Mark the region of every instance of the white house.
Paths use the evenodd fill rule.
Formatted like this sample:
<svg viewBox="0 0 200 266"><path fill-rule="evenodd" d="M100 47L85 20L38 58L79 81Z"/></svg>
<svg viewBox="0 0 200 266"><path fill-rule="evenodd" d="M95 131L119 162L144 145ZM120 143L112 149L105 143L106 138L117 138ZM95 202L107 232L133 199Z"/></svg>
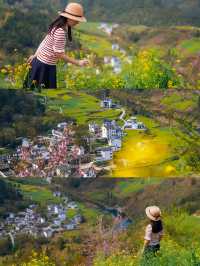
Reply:
<svg viewBox="0 0 200 266"><path fill-rule="evenodd" d="M13 213L9 213L9 219L14 219L15 218L15 214Z"/></svg>
<svg viewBox="0 0 200 266"><path fill-rule="evenodd" d="M113 152L112 147L102 147L104 148L100 148L96 149L96 162L101 162L108 161L112 160L113 156Z"/></svg>
<svg viewBox="0 0 200 266"><path fill-rule="evenodd" d="M124 55L126 55L126 51L124 49L120 48L120 52Z"/></svg>
<svg viewBox="0 0 200 266"><path fill-rule="evenodd" d="M113 68L113 72L117 74L119 74L121 71L121 66L117 66Z"/></svg>
<svg viewBox="0 0 200 266"><path fill-rule="evenodd" d="M58 219L61 221L65 221L66 217L66 214L63 212L58 215Z"/></svg>
<svg viewBox="0 0 200 266"><path fill-rule="evenodd" d="M73 223L69 224L64 225L64 228L67 230L72 230L76 229L76 225Z"/></svg>
<svg viewBox="0 0 200 266"><path fill-rule="evenodd" d="M101 107L106 108L112 108L113 101L111 100L113 99L107 98L101 101Z"/></svg>
<svg viewBox="0 0 200 266"><path fill-rule="evenodd" d="M120 73L121 71L121 63L120 59L116 57L112 57L111 60L111 65L113 68L114 73Z"/></svg>
<svg viewBox="0 0 200 266"><path fill-rule="evenodd" d="M121 66L121 62L120 59L114 56L111 58L111 65L112 67Z"/></svg>
<svg viewBox="0 0 200 266"><path fill-rule="evenodd" d="M31 147L30 146L30 143L28 139L24 138L22 141L22 147L27 148Z"/></svg>
<svg viewBox="0 0 200 266"><path fill-rule="evenodd" d="M62 222L60 219L55 219L53 222L54 226L56 227L60 227Z"/></svg>
<svg viewBox="0 0 200 266"><path fill-rule="evenodd" d="M45 218L40 217L42 218L40 218L40 223L43 224L45 223Z"/></svg>
<svg viewBox="0 0 200 266"><path fill-rule="evenodd" d="M77 209L78 207L76 203L74 202L69 202L67 206L67 208L72 209Z"/></svg>
<svg viewBox="0 0 200 266"><path fill-rule="evenodd" d="M80 165L79 170L80 177L87 178L95 178L96 176L96 172L93 165L93 162L90 163L86 164L84 164Z"/></svg>
<svg viewBox="0 0 200 266"><path fill-rule="evenodd" d="M138 129L141 130L146 130L146 129L145 125L141 122L138 122Z"/></svg>
<svg viewBox="0 0 200 266"><path fill-rule="evenodd" d="M141 122L138 122L136 117L132 117L126 121L124 125L124 129L140 130L146 130L146 129L145 125Z"/></svg>
<svg viewBox="0 0 200 266"><path fill-rule="evenodd" d="M109 35L111 35L113 30L113 26L110 26L106 23L101 23L99 27L99 29L103 30L103 31Z"/></svg>
<svg viewBox="0 0 200 266"><path fill-rule="evenodd" d="M116 138L118 137L114 138L113 138L108 141L109 146L112 146L112 148L114 152L120 150L122 146L122 142L121 138Z"/></svg>
<svg viewBox="0 0 200 266"><path fill-rule="evenodd" d="M119 27L119 24L116 23L112 25L113 29Z"/></svg>
<svg viewBox="0 0 200 266"><path fill-rule="evenodd" d="M137 118L134 116L133 116L129 119L132 121L136 123L137 123Z"/></svg>
<svg viewBox="0 0 200 266"><path fill-rule="evenodd" d="M127 129L138 129L138 124L137 120L133 120L129 119L125 122L124 128Z"/></svg>
<svg viewBox="0 0 200 266"><path fill-rule="evenodd" d="M97 134L98 133L100 129L99 125L98 125L95 123L89 123L89 131L90 133Z"/></svg>
<svg viewBox="0 0 200 266"><path fill-rule="evenodd" d="M66 122L61 122L63 123L59 123L57 126L57 128L61 130L65 129L68 125L68 123Z"/></svg>
<svg viewBox="0 0 200 266"><path fill-rule="evenodd" d="M79 224L83 222L83 216L79 214L78 214L73 218L73 222L76 224Z"/></svg>
<svg viewBox="0 0 200 266"><path fill-rule="evenodd" d="M104 59L104 64L110 64L111 58L107 56L105 56Z"/></svg>
<svg viewBox="0 0 200 266"><path fill-rule="evenodd" d="M58 206L55 205L53 209L54 213L54 214L58 214L59 212Z"/></svg>
<svg viewBox="0 0 200 266"><path fill-rule="evenodd" d="M63 135L60 131L53 129L52 131L52 135L57 138L62 138L63 136Z"/></svg>
<svg viewBox="0 0 200 266"><path fill-rule="evenodd" d="M119 50L120 46L119 48L119 44L112 44L112 50Z"/></svg>
<svg viewBox="0 0 200 266"><path fill-rule="evenodd" d="M51 238L53 234L53 230L51 228L47 227L48 228L44 228L43 231L42 235L46 238Z"/></svg>
<svg viewBox="0 0 200 266"><path fill-rule="evenodd" d="M123 136L123 132L121 128L121 127L118 126L114 120L112 121L104 121L104 122L101 128L102 136L100 137L104 138L111 139L114 137L118 137L121 138Z"/></svg>
<svg viewBox="0 0 200 266"><path fill-rule="evenodd" d="M61 195L62 195L60 191L55 191L53 194L54 197L61 197Z"/></svg>

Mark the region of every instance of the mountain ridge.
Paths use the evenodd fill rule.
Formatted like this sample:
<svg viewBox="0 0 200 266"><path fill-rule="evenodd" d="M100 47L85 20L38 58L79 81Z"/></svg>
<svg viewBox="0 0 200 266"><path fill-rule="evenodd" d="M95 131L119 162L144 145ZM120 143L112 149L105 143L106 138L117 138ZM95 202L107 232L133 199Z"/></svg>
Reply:
<svg viewBox="0 0 200 266"><path fill-rule="evenodd" d="M129 0L124 3L118 0L109 1L101 0L83 0L75 2L80 2L84 5L87 18L92 21L103 21L136 24L134 25L143 24L150 26L163 25L185 24L200 25L200 4L199 0L173 0L175 1L169 0L164 1L162 0L135 0L133 1ZM6 0L8 1L0 1L0 7L17 9L31 14L32 10L38 10L40 14L42 13L47 15L51 14L57 16L57 9L64 9L67 1L61 0L31 1L33 0L25 1L26 0L18 1Z"/></svg>

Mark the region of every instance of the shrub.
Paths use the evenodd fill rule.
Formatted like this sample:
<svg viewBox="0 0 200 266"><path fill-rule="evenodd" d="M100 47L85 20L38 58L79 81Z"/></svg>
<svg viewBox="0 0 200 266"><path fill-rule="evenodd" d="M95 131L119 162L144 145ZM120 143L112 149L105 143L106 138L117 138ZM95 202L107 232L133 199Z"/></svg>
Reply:
<svg viewBox="0 0 200 266"><path fill-rule="evenodd" d="M162 60L157 50L150 49L148 50L140 50L137 54L133 60L131 67L125 68L124 71L124 75L126 82L127 88L140 88L138 89L145 88L175 88L181 86L181 78L177 75L175 70L168 64Z"/></svg>
<svg viewBox="0 0 200 266"><path fill-rule="evenodd" d="M33 252L32 256L29 262L25 263L23 263L19 266L55 266L55 263L51 262L49 258L46 254L43 253L39 255L37 253Z"/></svg>

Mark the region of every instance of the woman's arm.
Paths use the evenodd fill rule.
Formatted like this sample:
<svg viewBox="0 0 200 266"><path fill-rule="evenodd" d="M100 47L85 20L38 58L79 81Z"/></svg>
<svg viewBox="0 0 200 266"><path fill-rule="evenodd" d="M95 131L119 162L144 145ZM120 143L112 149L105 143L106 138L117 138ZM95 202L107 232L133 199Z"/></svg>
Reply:
<svg viewBox="0 0 200 266"><path fill-rule="evenodd" d="M151 240L152 231L152 227L149 223L149 226L148 224L145 230L144 243L143 247L142 252L143 253L145 249L149 244Z"/></svg>
<svg viewBox="0 0 200 266"><path fill-rule="evenodd" d="M28 64L32 64L31 63L35 57L37 57L39 50L42 45L42 43L41 43L35 53L35 54L30 56L27 61Z"/></svg>
<svg viewBox="0 0 200 266"><path fill-rule="evenodd" d="M28 65L29 63L30 65L33 60L37 55L36 52L35 54L30 56L27 61Z"/></svg>
<svg viewBox="0 0 200 266"><path fill-rule="evenodd" d="M144 253L145 248L149 245L150 241L148 240L144 240L144 245L143 246L142 253Z"/></svg>
<svg viewBox="0 0 200 266"><path fill-rule="evenodd" d="M75 65L83 67L81 66L87 66L89 64L89 60L85 59L81 60L77 60L68 56L64 53L56 53L57 58L64 60L66 63L70 63Z"/></svg>

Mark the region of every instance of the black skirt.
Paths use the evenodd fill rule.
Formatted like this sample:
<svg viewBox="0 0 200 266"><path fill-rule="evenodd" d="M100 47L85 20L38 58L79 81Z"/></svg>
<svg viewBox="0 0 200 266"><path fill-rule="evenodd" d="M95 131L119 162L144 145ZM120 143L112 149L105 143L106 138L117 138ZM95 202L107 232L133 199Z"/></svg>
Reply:
<svg viewBox="0 0 200 266"><path fill-rule="evenodd" d="M57 88L56 75L56 65L49 65L44 63L40 61L36 58L34 58L31 64L31 67L25 79L23 86L23 88L32 88L30 89L39 88L46 88L53 89Z"/></svg>

